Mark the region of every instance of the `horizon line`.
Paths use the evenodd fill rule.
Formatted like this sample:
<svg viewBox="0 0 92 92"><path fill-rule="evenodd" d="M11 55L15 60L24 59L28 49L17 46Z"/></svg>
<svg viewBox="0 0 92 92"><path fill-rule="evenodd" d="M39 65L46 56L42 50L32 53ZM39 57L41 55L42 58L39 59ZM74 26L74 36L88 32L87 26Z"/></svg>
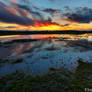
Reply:
<svg viewBox="0 0 92 92"><path fill-rule="evenodd" d="M60 31L62 30L58 30L54 31L56 30L52 31L47 30L45 31L27 31L29 30L24 31L20 31L16 30L18 31L13 30L9 31L10 30L0 30L0 36L9 35L30 35L43 34L75 34L76 35L81 34L92 33L92 31L88 31L80 30L82 31L74 30L66 30Z"/></svg>

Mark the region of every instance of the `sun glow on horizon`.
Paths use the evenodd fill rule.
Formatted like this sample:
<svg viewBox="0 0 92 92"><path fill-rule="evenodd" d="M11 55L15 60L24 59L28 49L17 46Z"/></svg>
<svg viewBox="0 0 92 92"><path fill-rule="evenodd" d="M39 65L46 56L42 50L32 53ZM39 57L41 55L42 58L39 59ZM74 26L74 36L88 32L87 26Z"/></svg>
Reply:
<svg viewBox="0 0 92 92"><path fill-rule="evenodd" d="M23 31L27 30L31 31L29 30L36 31L34 30L38 31L51 30L49 31L60 30L92 30L92 23L86 24L88 23L80 24L72 24L65 26L55 24L45 23L44 24L40 22L36 23L35 24L26 26L27 25L21 25L12 23L8 23L0 22L0 30L22 30L20 31L24 30Z"/></svg>

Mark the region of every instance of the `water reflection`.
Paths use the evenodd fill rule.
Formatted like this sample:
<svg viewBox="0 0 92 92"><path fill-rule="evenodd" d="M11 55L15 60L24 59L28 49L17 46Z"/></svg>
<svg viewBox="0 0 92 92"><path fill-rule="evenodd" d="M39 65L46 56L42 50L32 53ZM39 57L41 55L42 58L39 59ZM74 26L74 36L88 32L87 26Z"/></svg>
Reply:
<svg viewBox="0 0 92 92"><path fill-rule="evenodd" d="M3 59L7 58L6 62L0 64L0 76L3 75L17 71L23 71L28 74L30 74L29 73L33 75L40 74L44 74L48 72L50 67L51 69L52 67L56 68L65 67L72 71L74 71L76 68L78 64L76 61L80 58L83 58L85 61L92 62L92 44L91 39L89 42L89 37L90 39L91 35L87 36L89 35L81 36L83 35L54 35L51 37L46 35L43 36L44 39L42 39L42 34L41 36L40 34L41 40L30 42L32 41L28 42L19 43L15 42L4 44L3 43L1 47L0 45L0 58ZM23 37L25 36L19 37L22 39L26 38L27 39L32 38L34 39L35 37L40 39L39 36L35 35L35 36L31 37L33 36ZM4 53L2 56L2 52L4 51ZM10 39L13 40L13 39L14 38ZM46 36L46 38L44 37Z"/></svg>

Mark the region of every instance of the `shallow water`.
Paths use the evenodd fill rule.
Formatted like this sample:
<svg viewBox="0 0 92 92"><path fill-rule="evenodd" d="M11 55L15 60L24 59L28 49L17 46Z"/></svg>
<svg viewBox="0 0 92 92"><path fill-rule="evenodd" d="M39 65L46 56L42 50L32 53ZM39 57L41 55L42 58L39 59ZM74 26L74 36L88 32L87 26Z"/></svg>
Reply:
<svg viewBox="0 0 92 92"><path fill-rule="evenodd" d="M1 76L12 73L18 71L23 71L27 74L37 75L39 74L41 75L46 73L50 71L48 70L51 68L59 68L64 67L72 71L75 71L78 64L77 60L80 58L84 59L85 62L92 62L92 48L91 35L52 35L54 36L46 35L37 35L33 36L10 37L6 39L7 38L0 38L1 42L11 41L15 39L41 39L37 41L23 42L22 43L20 42L4 43L0 45L0 61L4 62L2 63L0 63L0 76ZM20 61L21 59L21 63ZM6 59L8 60L5 60Z"/></svg>

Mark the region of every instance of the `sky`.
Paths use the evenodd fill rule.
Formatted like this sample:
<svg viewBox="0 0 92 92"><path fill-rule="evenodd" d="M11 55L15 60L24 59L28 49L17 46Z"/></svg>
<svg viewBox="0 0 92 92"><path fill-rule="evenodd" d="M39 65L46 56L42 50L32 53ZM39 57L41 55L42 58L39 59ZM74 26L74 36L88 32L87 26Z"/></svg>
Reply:
<svg viewBox="0 0 92 92"><path fill-rule="evenodd" d="M92 30L92 0L0 0L0 30L30 30L28 31L35 30L37 31L42 30L53 30L51 31L58 30Z"/></svg>

